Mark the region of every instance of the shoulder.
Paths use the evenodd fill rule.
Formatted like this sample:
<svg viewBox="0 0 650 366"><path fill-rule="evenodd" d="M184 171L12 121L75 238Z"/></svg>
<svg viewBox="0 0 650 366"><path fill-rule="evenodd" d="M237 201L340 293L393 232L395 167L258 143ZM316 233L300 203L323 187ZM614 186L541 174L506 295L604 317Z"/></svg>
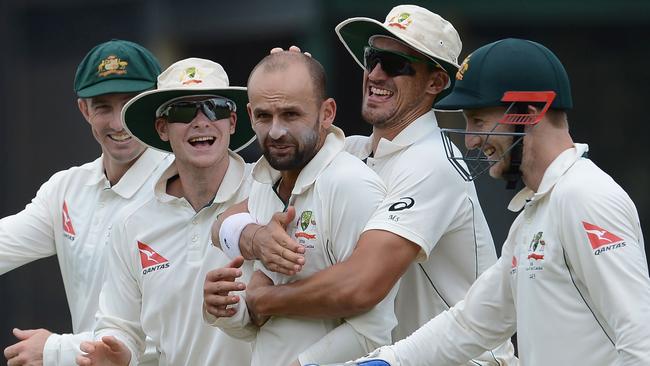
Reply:
<svg viewBox="0 0 650 366"><path fill-rule="evenodd" d="M589 159L580 159L562 176L554 188L553 193L554 199L568 203L571 201L581 203L607 197L619 200L629 200L629 197L620 185L614 181L614 179L598 167Z"/></svg>
<svg viewBox="0 0 650 366"><path fill-rule="evenodd" d="M336 156L322 173L319 177L319 181L326 184L345 185L355 185L377 182L381 182L380 177L362 161L346 151L341 151Z"/></svg>
<svg viewBox="0 0 650 366"><path fill-rule="evenodd" d="M370 141L368 136L353 135L345 138L344 150L349 153L358 158L363 159L367 157L370 153Z"/></svg>

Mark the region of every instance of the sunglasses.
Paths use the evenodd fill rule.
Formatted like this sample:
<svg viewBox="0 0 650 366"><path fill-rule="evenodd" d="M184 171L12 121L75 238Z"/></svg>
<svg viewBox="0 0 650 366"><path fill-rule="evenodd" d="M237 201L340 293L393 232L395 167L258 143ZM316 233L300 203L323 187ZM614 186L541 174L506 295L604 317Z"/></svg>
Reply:
<svg viewBox="0 0 650 366"><path fill-rule="evenodd" d="M415 74L415 70L411 64L415 62L420 62L435 66L442 69L440 65L430 60L420 58L406 54L394 51L390 51L376 48L372 46L364 46L364 65L366 70L371 73L377 64L381 64L381 68L388 76L393 77L402 75L406 75L410 76Z"/></svg>
<svg viewBox="0 0 650 366"><path fill-rule="evenodd" d="M223 97L211 96L205 96L205 99L193 100L187 100L185 95L184 97L174 99L164 104L156 111L156 118L164 118L173 123L190 123L196 116L199 110L211 121L215 121L228 118L230 117L231 113L236 111L236 104L232 101Z"/></svg>

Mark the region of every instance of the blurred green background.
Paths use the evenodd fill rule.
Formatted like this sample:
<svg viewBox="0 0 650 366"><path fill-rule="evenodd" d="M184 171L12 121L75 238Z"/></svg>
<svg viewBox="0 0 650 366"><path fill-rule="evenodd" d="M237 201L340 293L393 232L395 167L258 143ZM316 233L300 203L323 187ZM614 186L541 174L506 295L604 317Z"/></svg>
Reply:
<svg viewBox="0 0 650 366"><path fill-rule="evenodd" d="M358 1L347 0L229 1L116 0L103 2L80 0L0 0L0 41L3 47L0 68L0 215L5 216L19 211L31 200L39 186L56 171L95 159L101 153L78 109L72 86L76 66L91 47L112 38L128 39L142 44L157 54L164 69L175 61L187 57L209 58L222 64L229 74L232 85L245 85L249 71L274 46L299 45L323 63L329 75L328 90L338 103L337 123L349 134L368 134L371 129L360 120L361 71L340 43L334 32L334 26L348 17L367 16L382 21L391 8L401 2L388 0ZM434 11L453 23L463 40L461 59L481 45L506 37L520 37L540 42L554 51L563 62L572 82L575 109L568 114L575 141L590 143L590 157L621 184L637 205L646 237L650 206L650 165L648 161L648 117L643 108L649 95L650 70L646 57L650 56L650 0L605 0L485 1L441 0L437 1L409 1ZM31 328L44 327L57 332L70 332L70 321L56 260L49 257L0 276L0 344L2 348L14 343L11 327ZM480 198L499 249L514 215L505 209L512 192L505 191L504 184L484 177L477 182ZM463 122L459 116L446 116L444 124L461 126Z"/></svg>

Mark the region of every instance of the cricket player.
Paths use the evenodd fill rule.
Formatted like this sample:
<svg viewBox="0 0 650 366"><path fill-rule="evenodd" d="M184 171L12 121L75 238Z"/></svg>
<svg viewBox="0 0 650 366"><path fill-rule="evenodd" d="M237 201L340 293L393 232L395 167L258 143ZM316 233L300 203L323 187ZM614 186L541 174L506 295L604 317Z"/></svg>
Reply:
<svg viewBox="0 0 650 366"><path fill-rule="evenodd" d="M260 316L302 316L347 317L369 309L380 301L401 277L395 308L398 324L393 333L393 340L403 339L429 320L463 298L468 288L496 259L494 244L472 182L465 182L447 161L439 128L431 106L449 91L454 81L449 77L457 72L461 41L454 27L440 16L418 6L400 5L391 10L383 23L367 18L351 18L338 25L336 31L344 45L364 71L363 80L362 118L373 126L372 136L348 136L345 149L362 160L379 175L387 186L388 195L369 220L353 254L344 262L308 277L285 285L247 287L247 302L250 311ZM278 215L268 225L260 227L257 220L226 219L221 228L222 247L239 240L241 252L246 258L259 257L273 270L298 271L309 261L303 255L301 246L283 232L288 216ZM469 363L500 365L517 363L512 345L506 342Z"/></svg>
<svg viewBox="0 0 650 366"><path fill-rule="evenodd" d="M254 182L248 202L248 210L259 222L268 222L273 214L290 206L298 218L287 225L286 232L304 246L306 263L301 272L291 276L264 270L255 273L249 283L262 282L280 285L303 279L345 260L352 254L366 223L385 196L385 188L379 177L358 159L344 151L344 133L333 124L336 112L335 100L326 96L325 73L319 62L300 53L286 51L268 55L253 69L248 82L249 103L248 110L264 156L258 162L253 171ZM393 311L395 290L382 302L366 313L345 318L310 316L308 308L301 317L276 316L260 321L249 317L245 295L227 296L228 292L245 288L245 281L234 281L238 274L238 268L220 268L208 274L205 286L206 320L234 335L255 341L251 366L302 364L322 359L332 362L345 360L344 354L364 354L364 350L373 344L390 343L392 328L397 324ZM229 266L234 267L242 262L240 257ZM224 305L235 305L234 314ZM224 297L238 301L222 303Z"/></svg>
<svg viewBox="0 0 650 366"><path fill-rule="evenodd" d="M247 197L250 187L250 167L233 150L241 149L255 139L244 107L247 101L246 88L230 86L227 74L219 64L209 60L190 58L176 62L159 76L157 89L140 94L124 106L122 113L125 128L145 144L153 148L175 153L175 160L156 182L152 198L127 207L116 221L111 236L111 251L109 261L111 272L101 292L95 337L97 341L81 343L81 348L86 354L77 357L78 365L135 365L144 351L145 335L150 337L160 353L159 365L249 365L251 352L250 344L234 339L202 322L202 285L208 268L225 265L228 261L221 251L211 248L208 240L211 226L217 215L230 205Z"/></svg>
<svg viewBox="0 0 650 366"><path fill-rule="evenodd" d="M561 62L549 49L538 43L520 39L504 39L481 47L468 56L458 72L456 85L452 93L436 105L442 109L463 109L467 123L466 130L445 130L445 136L462 133L469 155L449 154L449 159L456 164L463 158L468 163L460 170L464 178L471 180L485 170L494 178L512 178L504 174L517 170L525 186L511 201L508 208L514 211L523 210L512 224L500 260L477 280L463 300L425 325L408 338L389 347L381 348L359 363L383 360L391 365L458 365L510 337L516 330L521 365L588 365L607 366L647 365L650 359L650 286L641 226L635 206L623 189L587 157L588 145L572 142L566 112L573 107L569 79Z"/></svg>
<svg viewBox="0 0 650 366"><path fill-rule="evenodd" d="M112 40L96 46L86 55L77 68L74 84L79 110L91 127L93 135L101 147L101 156L92 162L57 173L43 184L32 201L22 212L0 219L0 274L37 259L57 255L71 316L73 334L56 334L44 329L32 330L13 329L19 342L5 349L4 353L9 365L37 364L52 365L73 365L81 340L91 340L100 289L104 278L110 230L115 214L129 203L151 195L154 180L171 162L169 154L148 149L124 130L120 120L121 109L136 93L154 88L160 69L157 59L145 48L135 43L122 40Z"/></svg>

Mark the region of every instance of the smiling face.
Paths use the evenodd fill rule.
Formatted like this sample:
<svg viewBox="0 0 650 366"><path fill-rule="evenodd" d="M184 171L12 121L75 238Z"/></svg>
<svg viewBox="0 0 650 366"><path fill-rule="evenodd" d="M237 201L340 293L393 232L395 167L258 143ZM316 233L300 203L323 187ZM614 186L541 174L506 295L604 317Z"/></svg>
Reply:
<svg viewBox="0 0 650 366"><path fill-rule="evenodd" d="M334 117L335 105L332 99L321 101L317 95L307 68L303 63L288 61L288 65L269 70L263 65L256 69L250 77L248 85L249 104L248 109L252 124L265 157L273 168L282 171L299 171L314 157L324 142L329 127Z"/></svg>
<svg viewBox="0 0 650 366"><path fill-rule="evenodd" d="M105 164L112 166L118 165L123 166L130 166L142 153L146 147L140 143L126 132L123 127L121 121L121 111L123 107L135 94L128 94L108 94L85 99L78 99L78 105L80 110L91 127L93 135L101 147L105 160Z"/></svg>
<svg viewBox="0 0 650 366"><path fill-rule="evenodd" d="M482 153L490 160L500 160L491 166L489 170L490 176L497 179L502 178L504 173L509 169L511 159L509 150L513 142L513 136L490 136L479 134L489 132L505 132L510 133L514 132L514 126L496 123L503 117L506 109L502 107L491 107L478 109L464 110L466 122L466 131L476 133L465 135L465 146L469 149L481 149Z"/></svg>
<svg viewBox="0 0 650 366"><path fill-rule="evenodd" d="M389 127L413 120L431 109L435 97L445 86L448 79L445 73L441 70L432 70L426 62L412 62L410 66L414 69L414 75L400 75L391 77L383 70L380 63L376 64L372 70L364 72L362 111L362 116L365 121L376 127ZM415 57L422 60L427 60L426 56L395 40L387 37L375 37L371 45L377 49L397 52Z"/></svg>
<svg viewBox="0 0 650 366"><path fill-rule="evenodd" d="M162 141L169 141L178 164L182 164L194 168L211 168L227 160L230 135L234 133L236 122L236 115L233 111L228 118L211 121L200 109L190 123L171 122L162 117L156 120L156 128ZM194 100L190 96L187 100Z"/></svg>

